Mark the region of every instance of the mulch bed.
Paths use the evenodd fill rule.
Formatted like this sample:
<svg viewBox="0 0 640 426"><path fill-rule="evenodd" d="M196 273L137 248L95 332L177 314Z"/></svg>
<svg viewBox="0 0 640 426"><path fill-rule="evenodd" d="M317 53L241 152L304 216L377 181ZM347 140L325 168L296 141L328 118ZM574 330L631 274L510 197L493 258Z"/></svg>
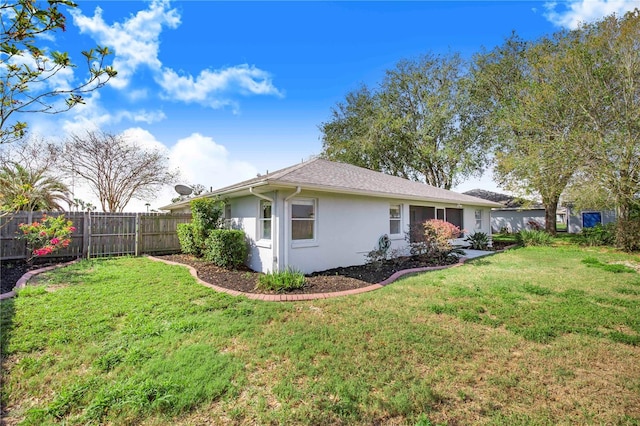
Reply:
<svg viewBox="0 0 640 426"><path fill-rule="evenodd" d="M312 274L306 277L306 283L303 289L287 292L291 294L330 293L360 288L384 281L397 271L414 268L438 266L443 265L410 257L402 257L382 263L336 268ZM157 256L167 260L192 266L197 270L199 278L203 281L233 290L249 293L269 294L270 293L256 289L259 273L252 271L245 267L237 270L226 270L189 255L180 254ZM68 260L58 260L31 265L23 261L5 261L0 263L0 293L10 292L23 274L31 270ZM494 243L494 249L499 250L508 244ZM449 264L456 262L452 259Z"/></svg>
<svg viewBox="0 0 640 426"><path fill-rule="evenodd" d="M403 257L382 263L336 268L311 274L306 277L304 288L287 292L287 294L304 294L337 292L365 287L381 282L400 270L423 267L439 266L443 265L410 257ZM229 289L247 293L266 294L274 293L256 288L260 273L252 271L245 267L238 270L228 270L214 266L210 263L189 255L177 254L156 257L175 262L189 265L196 269L199 278L203 281ZM451 259L448 264L456 263L457 259Z"/></svg>
<svg viewBox="0 0 640 426"><path fill-rule="evenodd" d="M28 263L23 260L9 260L0 262L0 295L12 291L18 280L26 273L32 270L43 268L49 266L67 262L74 259L72 258L56 258L41 260L38 262Z"/></svg>

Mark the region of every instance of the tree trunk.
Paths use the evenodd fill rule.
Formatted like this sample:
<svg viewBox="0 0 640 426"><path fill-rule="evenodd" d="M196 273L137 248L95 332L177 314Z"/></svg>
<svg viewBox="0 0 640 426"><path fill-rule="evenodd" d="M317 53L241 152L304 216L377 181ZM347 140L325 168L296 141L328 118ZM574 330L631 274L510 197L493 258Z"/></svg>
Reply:
<svg viewBox="0 0 640 426"><path fill-rule="evenodd" d="M543 199L543 203L545 210L545 231L554 237L556 234L556 216L557 208L559 197L554 197L550 200Z"/></svg>

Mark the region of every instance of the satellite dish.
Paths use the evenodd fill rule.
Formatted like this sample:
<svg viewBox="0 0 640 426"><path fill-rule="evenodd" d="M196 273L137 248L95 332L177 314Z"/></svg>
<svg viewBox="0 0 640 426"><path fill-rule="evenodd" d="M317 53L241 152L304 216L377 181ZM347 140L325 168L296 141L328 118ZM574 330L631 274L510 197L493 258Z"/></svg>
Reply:
<svg viewBox="0 0 640 426"><path fill-rule="evenodd" d="M193 189L190 187L185 185L179 184L174 187L174 188L177 193L182 196L190 195L192 193Z"/></svg>

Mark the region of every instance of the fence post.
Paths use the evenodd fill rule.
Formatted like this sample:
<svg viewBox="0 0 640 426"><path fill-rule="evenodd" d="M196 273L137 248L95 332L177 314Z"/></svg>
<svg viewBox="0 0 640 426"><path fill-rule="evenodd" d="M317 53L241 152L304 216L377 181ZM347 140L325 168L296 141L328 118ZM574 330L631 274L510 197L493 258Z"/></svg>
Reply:
<svg viewBox="0 0 640 426"><path fill-rule="evenodd" d="M91 216L90 212L86 211L88 212L84 212L84 220L83 239L82 258L86 257L88 259L90 256L90 238Z"/></svg>
<svg viewBox="0 0 640 426"><path fill-rule="evenodd" d="M134 255L137 257L140 253L140 246L141 240L140 235L141 231L140 220L140 213L136 213L135 220L135 251Z"/></svg>

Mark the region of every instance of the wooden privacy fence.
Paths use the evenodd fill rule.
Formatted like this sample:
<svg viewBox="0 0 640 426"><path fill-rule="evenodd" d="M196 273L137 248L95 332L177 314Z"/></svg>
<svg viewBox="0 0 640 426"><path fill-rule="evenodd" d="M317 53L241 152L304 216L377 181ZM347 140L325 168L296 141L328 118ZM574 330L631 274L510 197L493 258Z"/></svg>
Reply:
<svg viewBox="0 0 640 426"><path fill-rule="evenodd" d="M178 224L191 222L191 214L124 213L66 212L19 212L0 218L0 260L26 259L28 254L25 241L19 238L19 224L40 221L44 215L56 217L63 214L71 221L76 229L71 236L72 241L68 247L57 251L48 257L96 257L130 255L175 253L181 251L176 229Z"/></svg>

